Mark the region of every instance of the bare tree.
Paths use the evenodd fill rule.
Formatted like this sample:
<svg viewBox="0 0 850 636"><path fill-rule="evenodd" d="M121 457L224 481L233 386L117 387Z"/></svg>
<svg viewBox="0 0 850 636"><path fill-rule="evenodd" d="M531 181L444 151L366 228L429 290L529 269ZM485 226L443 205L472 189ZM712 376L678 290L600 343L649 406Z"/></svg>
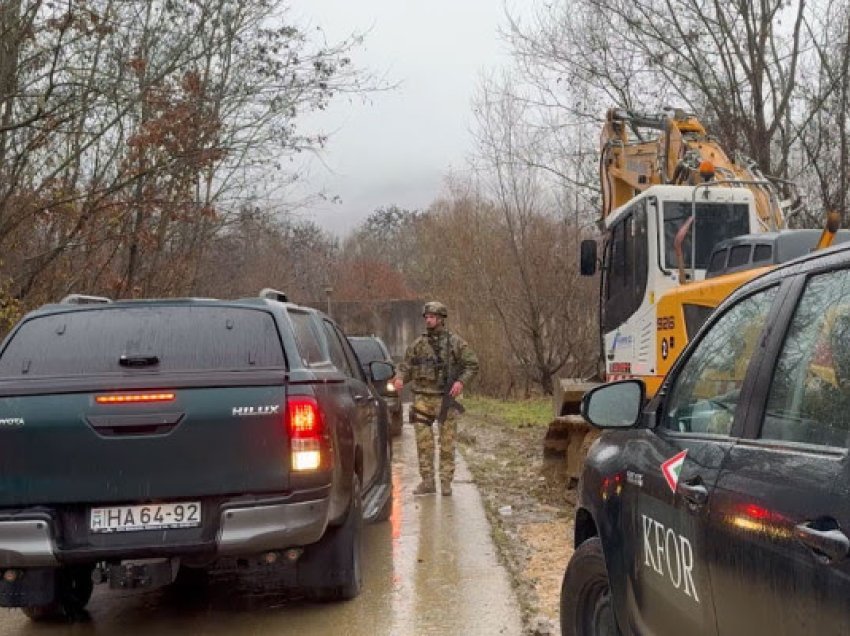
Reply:
<svg viewBox="0 0 850 636"><path fill-rule="evenodd" d="M192 295L219 297L253 296L263 287L272 287L283 291L296 302L309 302L321 299L330 274L338 263L339 242L312 222L290 217L277 218L267 209L247 205L237 215L231 224L212 239L204 252L195 284L191 291Z"/></svg>
<svg viewBox="0 0 850 636"><path fill-rule="evenodd" d="M73 288L120 295L181 294L195 288L211 240L235 220L247 201L264 198L293 178L285 157L323 146L324 136L302 130L299 118L307 110L324 108L337 94L375 89L377 81L351 65L349 51L360 43L359 35L335 44L323 43L291 23L281 0L171 2L163 0L42 2L38 0L13 0L0 6L0 212L0 243L4 256L0 265L1 287L24 304L35 304Z"/></svg>
<svg viewBox="0 0 850 636"><path fill-rule="evenodd" d="M514 50L522 81L535 88L536 107L557 113L562 126L583 121L595 132L607 107L615 106L640 111L657 111L668 104L684 107L700 116L730 155L750 156L763 173L787 179L798 165L791 165L798 155L798 123L809 121L820 106L818 100L803 102L799 88L806 61L812 58L812 32L806 27L821 8L822 2L771 0L755 3L745 0L722 3L715 0L582 0L545 4L530 23L510 18L506 35Z"/></svg>
<svg viewBox="0 0 850 636"><path fill-rule="evenodd" d="M485 84L479 93L476 110L481 179L493 201L493 209L499 218L504 249L500 250L501 278L498 284L490 278L484 283L490 303L501 323L514 356L532 379L547 393L553 393L555 375L569 362L577 359L576 352L586 352L585 343L581 340L584 330L575 328L578 324L589 323L586 304L576 301L587 284L578 280L574 235L579 227L567 225L553 213L553 201L546 181L523 158L533 156L534 139L525 123L528 103L511 96L497 86Z"/></svg>
<svg viewBox="0 0 850 636"><path fill-rule="evenodd" d="M799 169L801 178L810 181L814 192L824 209L838 211L842 217L842 227L848 217L847 190L850 186L850 141L848 137L848 116L850 109L850 8L846 2L829 1L806 24L817 55L805 69L805 78L801 83L802 100L807 103L807 111L812 114L808 119L793 123L800 140ZM810 215L804 222L808 224L823 222L822 216Z"/></svg>

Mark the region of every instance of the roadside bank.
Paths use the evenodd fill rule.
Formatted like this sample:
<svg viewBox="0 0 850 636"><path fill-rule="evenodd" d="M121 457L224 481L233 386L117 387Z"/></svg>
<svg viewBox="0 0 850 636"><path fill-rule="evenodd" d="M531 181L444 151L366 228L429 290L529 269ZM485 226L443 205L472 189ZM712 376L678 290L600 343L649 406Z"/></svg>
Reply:
<svg viewBox="0 0 850 636"><path fill-rule="evenodd" d="M561 458L543 458L543 441L552 413L551 398L514 401L506 401L470 396L463 402L467 409L460 422L458 442L482 497L500 557L510 573L521 608L525 635L558 635L560 585L566 564L572 552L572 529L574 506L567 498L565 461Z"/></svg>

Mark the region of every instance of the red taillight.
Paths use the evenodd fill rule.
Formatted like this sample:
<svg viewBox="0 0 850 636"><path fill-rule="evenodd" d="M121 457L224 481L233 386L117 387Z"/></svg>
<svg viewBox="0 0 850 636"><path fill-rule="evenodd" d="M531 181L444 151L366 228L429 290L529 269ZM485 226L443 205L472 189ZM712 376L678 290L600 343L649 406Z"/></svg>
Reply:
<svg viewBox="0 0 850 636"><path fill-rule="evenodd" d="M173 401L175 398L175 393L171 392L160 392L156 393L110 394L95 396L96 403L101 404L134 403L161 402Z"/></svg>
<svg viewBox="0 0 850 636"><path fill-rule="evenodd" d="M288 397L286 421L292 449L291 464L293 471L305 471L318 469L322 464L322 442L323 424L321 411L315 398L307 396Z"/></svg>
<svg viewBox="0 0 850 636"><path fill-rule="evenodd" d="M312 397L290 397L287 402L287 422L289 434L292 439L317 437L322 433L321 416L317 401Z"/></svg>

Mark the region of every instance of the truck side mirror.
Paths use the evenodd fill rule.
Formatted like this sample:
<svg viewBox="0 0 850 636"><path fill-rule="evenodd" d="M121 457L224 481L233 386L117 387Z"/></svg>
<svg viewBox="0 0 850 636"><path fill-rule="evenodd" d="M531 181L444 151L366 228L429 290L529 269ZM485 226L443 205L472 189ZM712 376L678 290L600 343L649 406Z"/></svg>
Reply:
<svg viewBox="0 0 850 636"><path fill-rule="evenodd" d="M591 276L596 273L597 265L597 244L595 240L591 239L586 239L581 242L580 249L580 272L582 276Z"/></svg>
<svg viewBox="0 0 850 636"><path fill-rule="evenodd" d="M369 363L370 376L373 382L379 383L387 381L395 375L395 369L393 365L382 361L373 361Z"/></svg>
<svg viewBox="0 0 850 636"><path fill-rule="evenodd" d="M596 427L604 429L625 428L633 427L639 422L645 398L645 386L641 380L630 379L596 387L584 395L581 404L581 414L584 419Z"/></svg>

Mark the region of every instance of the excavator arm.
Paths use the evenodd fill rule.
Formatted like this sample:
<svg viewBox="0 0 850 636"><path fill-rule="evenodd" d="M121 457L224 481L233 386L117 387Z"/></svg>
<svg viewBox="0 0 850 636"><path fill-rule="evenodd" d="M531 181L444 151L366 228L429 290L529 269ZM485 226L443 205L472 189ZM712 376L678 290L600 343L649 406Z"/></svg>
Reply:
<svg viewBox="0 0 850 636"><path fill-rule="evenodd" d="M620 109L609 109L601 137L600 178L603 196L602 219L653 185L693 185L713 179L715 184L748 187L753 191L757 213L765 229L775 230L784 228L785 212L773 186L755 166L732 161L714 139L710 137L697 118L678 109L671 109L659 114L643 114Z"/></svg>

